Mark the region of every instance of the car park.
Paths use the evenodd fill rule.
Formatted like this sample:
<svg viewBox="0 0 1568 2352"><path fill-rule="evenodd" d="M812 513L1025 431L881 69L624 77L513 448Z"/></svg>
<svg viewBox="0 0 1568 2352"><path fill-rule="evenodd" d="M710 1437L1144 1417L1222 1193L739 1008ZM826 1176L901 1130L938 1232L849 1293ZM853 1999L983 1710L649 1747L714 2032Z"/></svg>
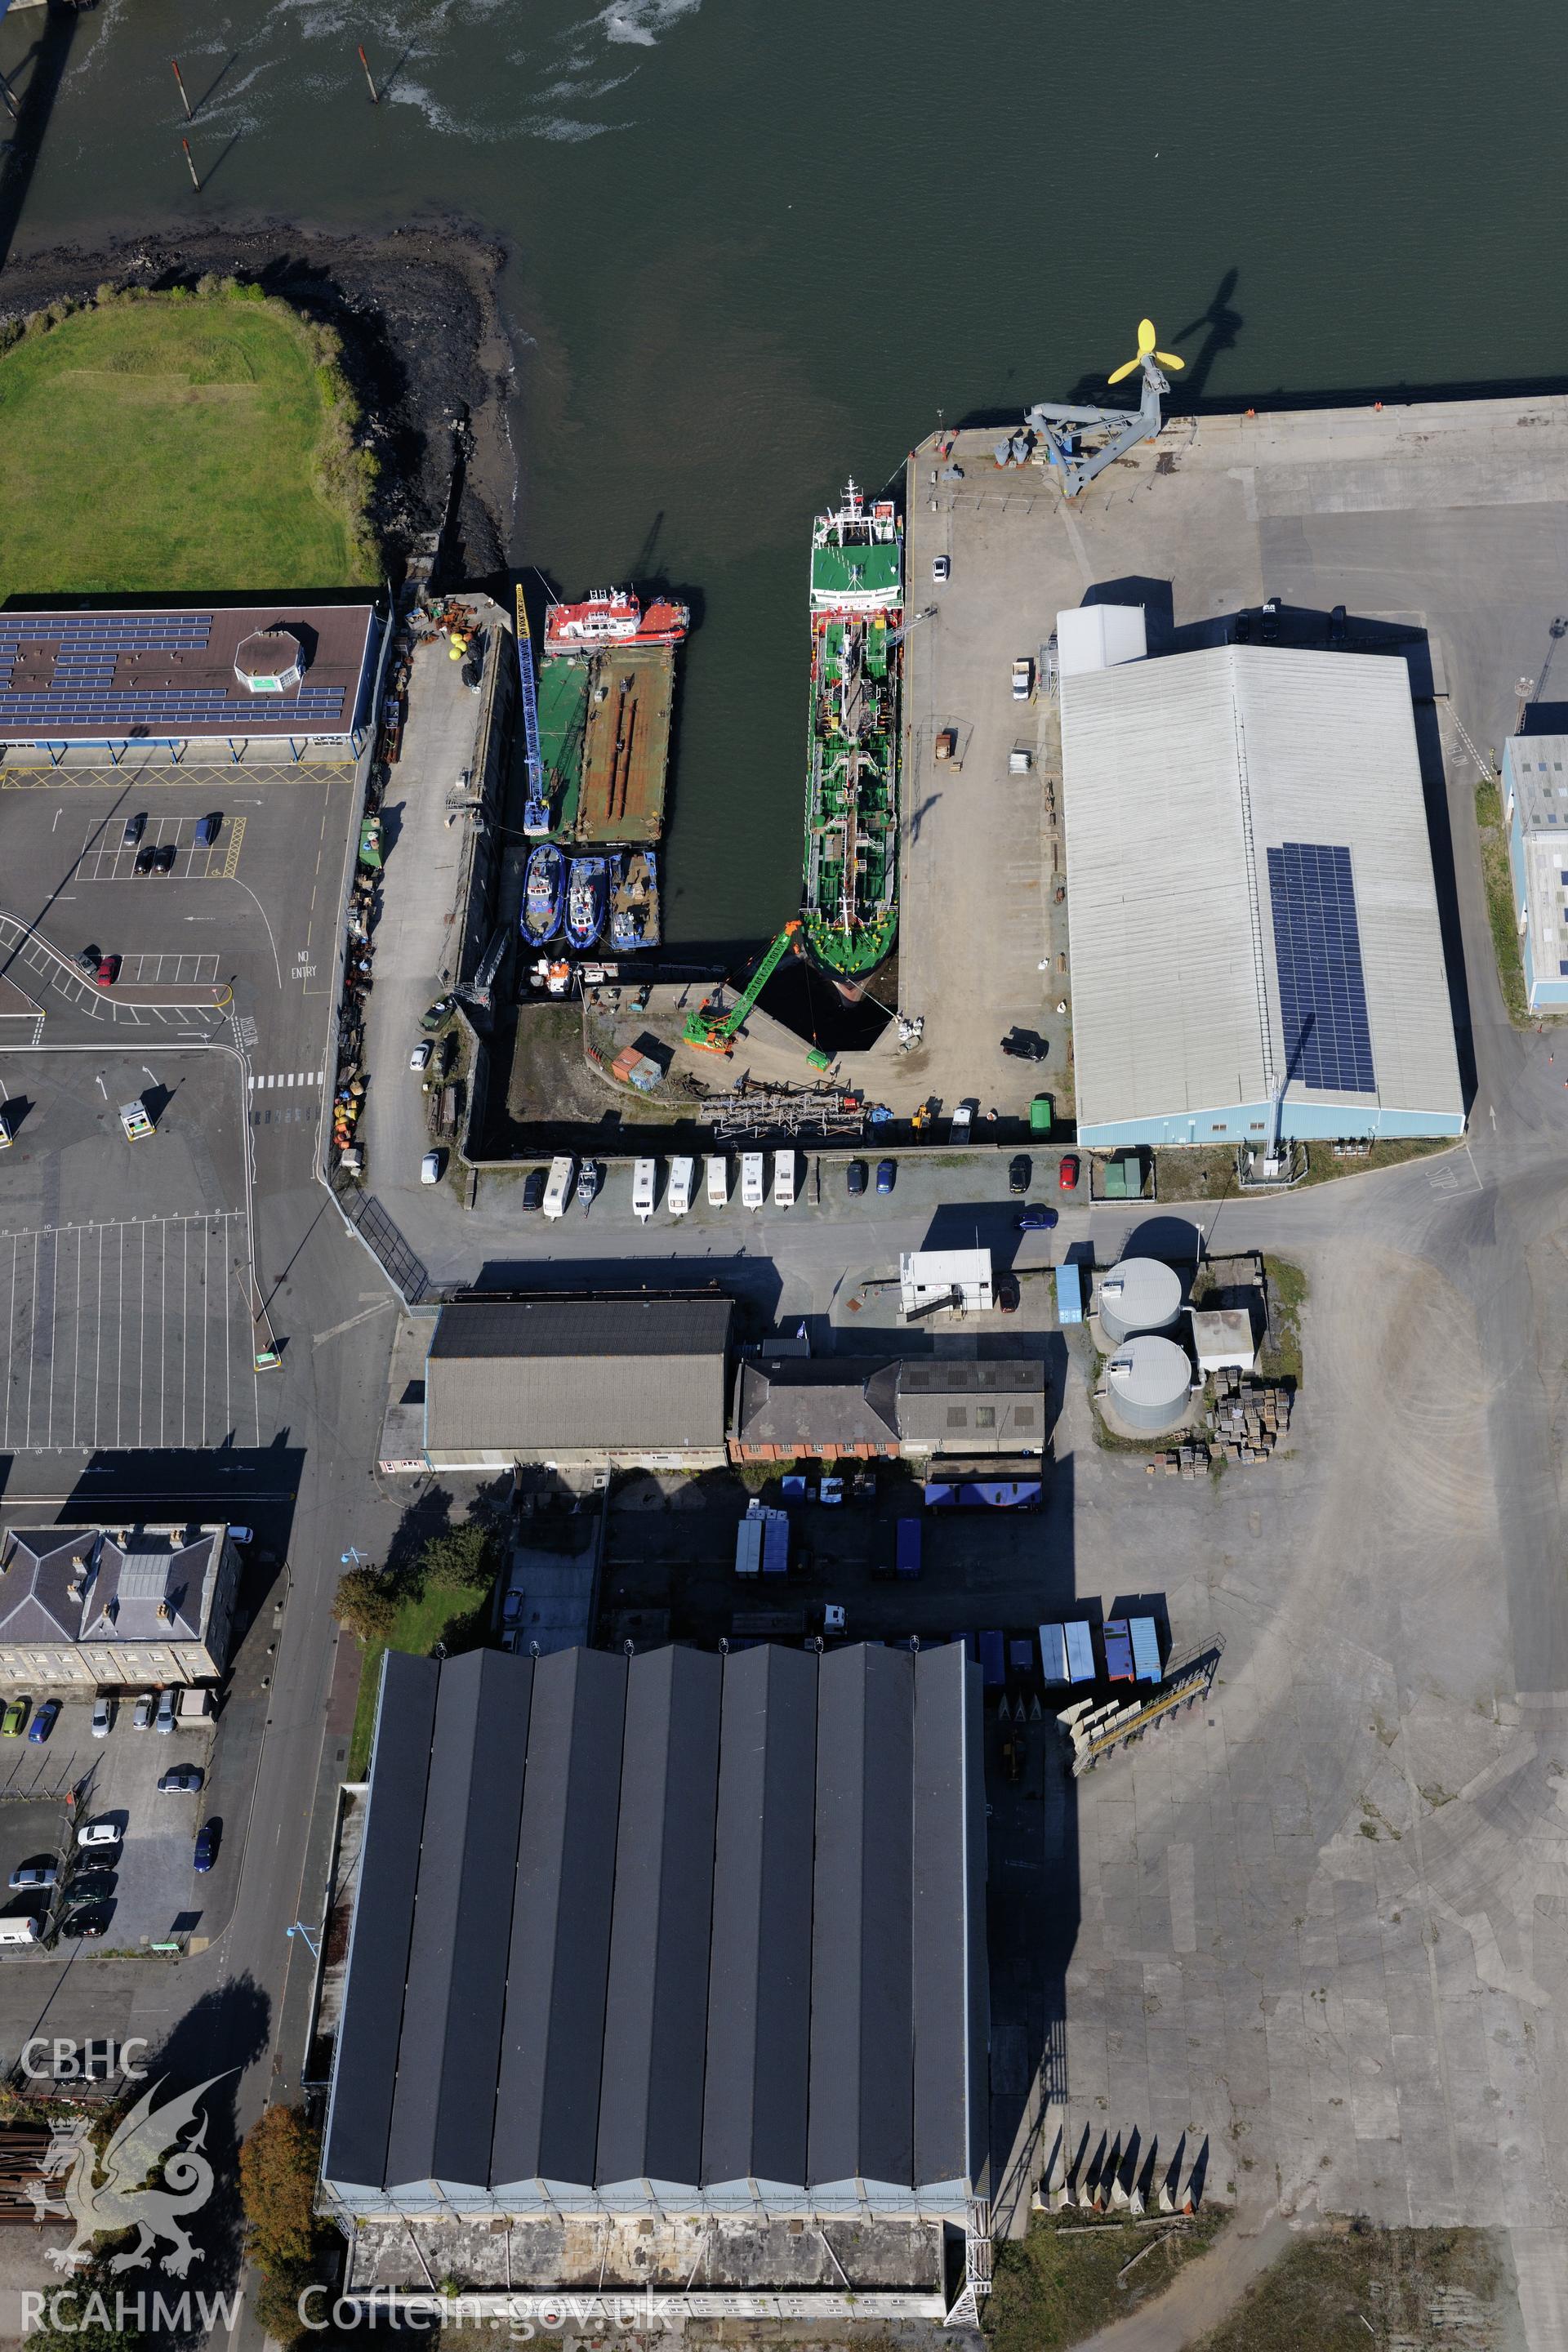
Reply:
<svg viewBox="0 0 1568 2352"><path fill-rule="evenodd" d="M846 1175L847 1191L849 1196L857 1198L864 1195L867 1190L868 1175L866 1163L859 1160L853 1160L847 1165Z"/></svg>
<svg viewBox="0 0 1568 2352"><path fill-rule="evenodd" d="M1008 1179L1010 1193L1021 1196L1027 1192L1032 1174L1032 1163L1027 1154L1017 1154L1010 1161Z"/></svg>
<svg viewBox="0 0 1568 2352"><path fill-rule="evenodd" d="M153 873L156 859L156 850L153 845L147 845L138 851L134 863L134 873L138 876L144 876Z"/></svg>
<svg viewBox="0 0 1568 2352"><path fill-rule="evenodd" d="M27 1736L32 1744L41 1744L47 1741L58 1720L61 1710L61 1702L56 1699L48 1699L40 1706L30 1727Z"/></svg>
<svg viewBox="0 0 1568 2352"><path fill-rule="evenodd" d="M174 1690L166 1689L159 1694L155 1719L155 1729L162 1734L172 1734L175 1728L176 1717L176 1696Z"/></svg>
<svg viewBox="0 0 1568 2352"><path fill-rule="evenodd" d="M94 979L99 987L107 989L114 983L121 969L122 958L117 953L109 953L100 958L94 972Z"/></svg>
<svg viewBox="0 0 1568 2352"><path fill-rule="evenodd" d="M1045 1204L1032 1203L1026 1207L1016 1219L1017 1229L1021 1231L1049 1230L1055 1227L1059 1220L1056 1208Z"/></svg>
<svg viewBox="0 0 1568 2352"><path fill-rule="evenodd" d="M409 1066L413 1072L422 1072L429 1066L433 1052L432 1043L427 1037L416 1045L411 1055Z"/></svg>
<svg viewBox="0 0 1568 2352"><path fill-rule="evenodd" d="M884 1159L878 1163L876 1187L879 1195L890 1195L896 1186L897 1162L892 1159Z"/></svg>
<svg viewBox="0 0 1568 2352"><path fill-rule="evenodd" d="M21 1735L26 1724L29 1702L26 1698L18 1698L6 1705L4 1716L0 1720L0 1736L17 1737Z"/></svg>
<svg viewBox="0 0 1568 2352"><path fill-rule="evenodd" d="M58 1875L58 1864L51 1858L44 1858L18 1865L10 1874L8 1884L11 1891L47 1890L54 1887Z"/></svg>
<svg viewBox="0 0 1568 2352"><path fill-rule="evenodd" d="M196 1874L204 1874L212 1869L216 1857L220 1834L220 1826L216 1819L209 1819L199 1830L194 1849L193 1866Z"/></svg>
<svg viewBox="0 0 1568 2352"><path fill-rule="evenodd" d="M96 1739L107 1738L112 1727L113 1717L113 1702L101 1693L95 1699L92 1711L91 1725L91 1735Z"/></svg>
<svg viewBox="0 0 1568 2352"><path fill-rule="evenodd" d="M527 1213L537 1213L542 1208L548 1179L546 1171L542 1169L530 1170L524 1179L521 1197L521 1209Z"/></svg>
<svg viewBox="0 0 1568 2352"><path fill-rule="evenodd" d="M1063 1192L1071 1192L1077 1189L1080 1174L1080 1165L1078 1154L1068 1153L1062 1156L1058 1171L1058 1188Z"/></svg>
<svg viewBox="0 0 1568 2352"><path fill-rule="evenodd" d="M133 1729L143 1730L150 1728L153 1723L156 1702L153 1693L143 1693L135 1699L132 1721Z"/></svg>
<svg viewBox="0 0 1568 2352"><path fill-rule="evenodd" d="M217 841L222 822L222 813L211 813L199 819L195 828L195 840L197 846L210 846Z"/></svg>
<svg viewBox="0 0 1568 2352"><path fill-rule="evenodd" d="M199 1792L204 1784L205 1776L202 1767L190 1763L184 1763L169 1768L160 1776L157 1785L159 1793L188 1794Z"/></svg>
<svg viewBox="0 0 1568 2352"><path fill-rule="evenodd" d="M433 1150L423 1156L420 1168L420 1181L423 1185L433 1186L440 1182L446 1155L439 1150Z"/></svg>
<svg viewBox="0 0 1568 2352"><path fill-rule="evenodd" d="M134 847L140 843L147 823L146 813L136 813L125 820L121 840L121 847Z"/></svg>
<svg viewBox="0 0 1568 2352"><path fill-rule="evenodd" d="M77 1846L83 1851L90 1851L111 1847L118 1847L121 1841L121 1832L118 1826L109 1821L85 1823L78 1832Z"/></svg>

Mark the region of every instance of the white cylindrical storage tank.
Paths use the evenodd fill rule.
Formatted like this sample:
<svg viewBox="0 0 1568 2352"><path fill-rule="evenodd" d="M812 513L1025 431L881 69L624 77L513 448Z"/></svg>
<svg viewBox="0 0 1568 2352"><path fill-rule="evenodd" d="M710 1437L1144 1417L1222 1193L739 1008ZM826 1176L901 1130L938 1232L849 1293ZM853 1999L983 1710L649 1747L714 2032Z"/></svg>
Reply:
<svg viewBox="0 0 1568 2352"><path fill-rule="evenodd" d="M1106 1366L1107 1391L1120 1419L1130 1427L1155 1433L1168 1428L1185 1416L1193 1379L1190 1360L1184 1349L1168 1339L1153 1334L1138 1334L1118 1346Z"/></svg>
<svg viewBox="0 0 1568 2352"><path fill-rule="evenodd" d="M1137 1333L1168 1330L1177 1322L1182 1308L1184 1286L1180 1275L1168 1265L1149 1257L1128 1257L1119 1262L1101 1277L1096 1308L1104 1335L1113 1347Z"/></svg>

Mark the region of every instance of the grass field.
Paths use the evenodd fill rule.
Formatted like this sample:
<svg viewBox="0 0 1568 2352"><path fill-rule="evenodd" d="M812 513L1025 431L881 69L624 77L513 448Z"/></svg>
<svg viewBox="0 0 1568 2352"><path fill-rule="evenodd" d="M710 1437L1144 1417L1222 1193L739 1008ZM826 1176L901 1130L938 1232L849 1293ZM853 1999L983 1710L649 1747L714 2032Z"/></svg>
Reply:
<svg viewBox="0 0 1568 2352"><path fill-rule="evenodd" d="M1475 803L1490 929L1500 990L1510 1022L1523 1027L1529 1019L1513 882L1500 788L1495 781L1483 780L1476 786Z"/></svg>
<svg viewBox="0 0 1568 2352"><path fill-rule="evenodd" d="M368 1769L383 1655L387 1647L414 1655L427 1656L439 1640L458 1648L472 1646L462 1631L467 1623L477 1640L483 1629L471 1621L488 1615L488 1595L431 1588L403 1600L389 1643L365 1645L346 1776L351 1781L363 1779Z"/></svg>
<svg viewBox="0 0 1568 2352"><path fill-rule="evenodd" d="M985 2336L997 2352L1059 2352L1160 2294L1187 2260L1205 2250L1223 2225L1223 2215L1211 2210L1190 2221L1139 2226L1131 2222L1091 2222L1079 2213L1034 2217L1024 2241L1004 2241L997 2248L994 2293L983 2310Z"/></svg>
<svg viewBox="0 0 1568 2352"><path fill-rule="evenodd" d="M0 596L322 588L356 584L375 576L352 485L359 467L352 445L353 402L313 331L279 303L249 299L243 292L115 299L27 333L0 358Z"/></svg>
<svg viewBox="0 0 1568 2352"><path fill-rule="evenodd" d="M1500 2243L1482 2230L1381 2230L1352 2224L1295 2245L1254 2284L1227 2321L1202 2339L1196 2352L1374 2352L1374 2347L1409 2347L1409 2352L1427 2352L1427 2347L1502 2347L1518 2341L1518 2312L1511 2275Z"/></svg>

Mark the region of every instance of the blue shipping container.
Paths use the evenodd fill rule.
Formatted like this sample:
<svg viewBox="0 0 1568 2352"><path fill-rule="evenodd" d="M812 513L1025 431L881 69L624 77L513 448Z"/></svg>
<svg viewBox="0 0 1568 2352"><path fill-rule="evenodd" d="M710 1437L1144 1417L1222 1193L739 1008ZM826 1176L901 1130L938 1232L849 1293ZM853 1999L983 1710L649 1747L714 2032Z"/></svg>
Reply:
<svg viewBox="0 0 1568 2352"><path fill-rule="evenodd" d="M896 1571L900 1578L914 1579L920 1576L921 1569L921 1524L917 1518L901 1518L897 1522L896 1541Z"/></svg>
<svg viewBox="0 0 1568 2352"><path fill-rule="evenodd" d="M983 1685L987 1690L1003 1688L1005 1681L1005 1649L1004 1633L998 1629L979 1632L975 1637L983 1675Z"/></svg>
<svg viewBox="0 0 1568 2352"><path fill-rule="evenodd" d="M1096 1674L1091 1627L1087 1622L1074 1620L1064 1626L1069 1680L1073 1683L1092 1682Z"/></svg>
<svg viewBox="0 0 1568 2352"><path fill-rule="evenodd" d="M1061 1264L1055 1268L1056 1306L1058 1324L1063 1326L1079 1324L1082 1319L1082 1293L1079 1268L1073 1264Z"/></svg>
<svg viewBox="0 0 1568 2352"><path fill-rule="evenodd" d="M1136 1680L1160 1681L1162 1671L1157 1625L1152 1618L1133 1616L1128 1622L1132 1648Z"/></svg>

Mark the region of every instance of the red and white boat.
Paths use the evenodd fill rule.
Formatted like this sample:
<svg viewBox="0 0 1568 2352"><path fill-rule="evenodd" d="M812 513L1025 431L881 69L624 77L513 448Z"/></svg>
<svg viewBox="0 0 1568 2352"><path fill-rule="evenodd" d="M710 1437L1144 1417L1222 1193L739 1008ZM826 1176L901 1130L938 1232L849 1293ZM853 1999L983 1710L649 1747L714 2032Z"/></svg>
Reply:
<svg viewBox="0 0 1568 2352"><path fill-rule="evenodd" d="M675 645L682 641L689 627L689 608L668 600L656 599L645 612L634 590L594 591L581 602L552 604L546 609L545 648L548 655L564 655L616 644Z"/></svg>

